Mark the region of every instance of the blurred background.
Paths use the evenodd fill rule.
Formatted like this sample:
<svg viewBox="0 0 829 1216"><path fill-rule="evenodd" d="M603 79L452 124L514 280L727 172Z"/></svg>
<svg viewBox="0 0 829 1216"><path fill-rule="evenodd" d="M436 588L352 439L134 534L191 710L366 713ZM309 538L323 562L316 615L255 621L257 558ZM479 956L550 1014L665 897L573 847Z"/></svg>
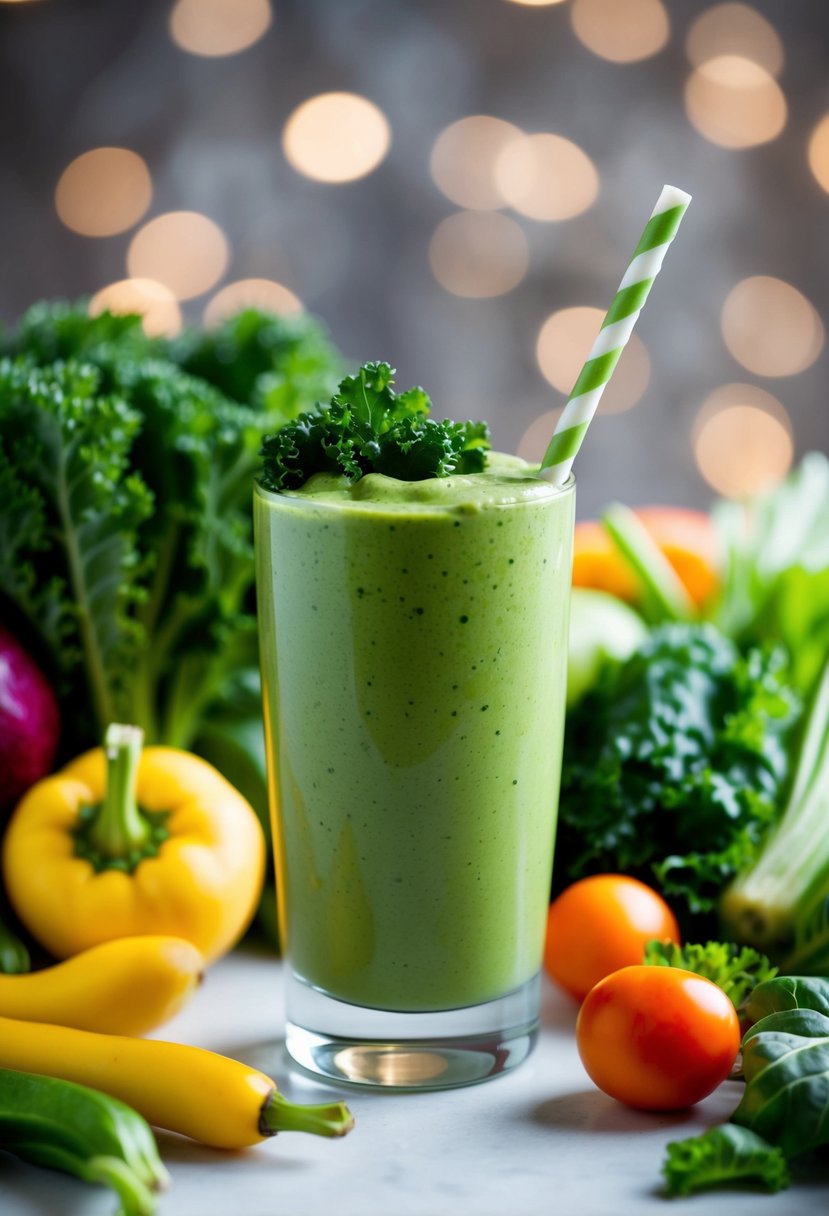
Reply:
<svg viewBox="0 0 829 1216"><path fill-rule="evenodd" d="M707 0L105 0L0 0L0 136L2 147L0 319L9 324L37 298L90 296L92 308L143 312L150 332L171 333L187 322L211 324L243 303L316 313L352 359L385 358L398 368L398 388L420 381L432 395L436 416L488 418L496 446L538 459L664 181L693 193L694 201L577 462L582 517L614 499L704 505L716 494L738 495L779 479L806 449L829 450L825 322L829 309L829 7L824 0L715 4Z"/></svg>

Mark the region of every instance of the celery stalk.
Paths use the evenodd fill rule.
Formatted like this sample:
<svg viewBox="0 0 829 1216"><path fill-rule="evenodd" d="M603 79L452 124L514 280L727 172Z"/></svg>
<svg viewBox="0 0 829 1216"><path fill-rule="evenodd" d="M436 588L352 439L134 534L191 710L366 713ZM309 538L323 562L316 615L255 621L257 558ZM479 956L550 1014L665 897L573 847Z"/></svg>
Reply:
<svg viewBox="0 0 829 1216"><path fill-rule="evenodd" d="M724 924L737 940L747 942L780 958L784 972L829 975L829 662L826 663L809 711L791 789L784 812L751 869L738 876L723 895L720 910Z"/></svg>
<svg viewBox="0 0 829 1216"><path fill-rule="evenodd" d="M614 546L639 583L642 597L642 612L649 624L657 624L666 621L690 621L696 619L698 614L687 590L669 561L635 513L623 504L615 503L607 509L602 519L602 523Z"/></svg>

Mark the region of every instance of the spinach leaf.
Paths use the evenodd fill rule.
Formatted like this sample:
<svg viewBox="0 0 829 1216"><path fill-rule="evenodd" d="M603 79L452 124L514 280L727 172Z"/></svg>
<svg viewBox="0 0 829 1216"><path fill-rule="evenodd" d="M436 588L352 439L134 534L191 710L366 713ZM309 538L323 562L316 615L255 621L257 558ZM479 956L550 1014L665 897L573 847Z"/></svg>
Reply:
<svg viewBox="0 0 829 1216"><path fill-rule="evenodd" d="M796 1009L768 1015L750 1029L743 1040L743 1066L746 1082L745 1093L731 1120L755 1132L780 1148L786 1157L794 1157L829 1142L829 1016L810 1009Z"/></svg>
<svg viewBox="0 0 829 1216"><path fill-rule="evenodd" d="M668 1193L677 1196L687 1196L696 1191L736 1183L754 1182L773 1193L789 1186L789 1174L783 1153L751 1130L731 1124L711 1128L701 1135L669 1143L663 1167Z"/></svg>
<svg viewBox="0 0 829 1216"><path fill-rule="evenodd" d="M773 1013L799 1009L810 1009L829 1017L829 981L821 978L783 975L758 983L750 995L745 1007L745 1014L753 1024Z"/></svg>

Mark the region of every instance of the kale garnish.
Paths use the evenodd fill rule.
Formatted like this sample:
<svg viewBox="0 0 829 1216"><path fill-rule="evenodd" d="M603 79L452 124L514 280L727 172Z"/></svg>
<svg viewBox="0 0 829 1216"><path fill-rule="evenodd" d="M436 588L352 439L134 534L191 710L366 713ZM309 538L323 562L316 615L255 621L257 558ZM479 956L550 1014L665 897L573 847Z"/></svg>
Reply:
<svg viewBox="0 0 829 1216"><path fill-rule="evenodd" d="M263 467L260 484L271 492L297 488L315 473L326 472L340 475L352 482L371 472L409 481L483 471L486 451L490 445L486 422L434 421L428 417L432 402L424 390L417 386L397 395L393 388L395 371L387 362L368 362L355 375L344 377L328 405L319 405L265 438L262 447Z"/></svg>

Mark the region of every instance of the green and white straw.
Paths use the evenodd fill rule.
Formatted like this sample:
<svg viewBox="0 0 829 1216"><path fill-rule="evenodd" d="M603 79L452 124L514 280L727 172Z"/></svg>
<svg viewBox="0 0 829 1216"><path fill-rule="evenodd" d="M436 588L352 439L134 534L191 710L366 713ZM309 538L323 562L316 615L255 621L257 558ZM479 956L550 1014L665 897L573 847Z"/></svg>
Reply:
<svg viewBox="0 0 829 1216"><path fill-rule="evenodd" d="M587 429L624 348L628 342L638 317L691 199L691 195L665 184L596 339L561 415L540 467L541 476L559 486L566 481Z"/></svg>

